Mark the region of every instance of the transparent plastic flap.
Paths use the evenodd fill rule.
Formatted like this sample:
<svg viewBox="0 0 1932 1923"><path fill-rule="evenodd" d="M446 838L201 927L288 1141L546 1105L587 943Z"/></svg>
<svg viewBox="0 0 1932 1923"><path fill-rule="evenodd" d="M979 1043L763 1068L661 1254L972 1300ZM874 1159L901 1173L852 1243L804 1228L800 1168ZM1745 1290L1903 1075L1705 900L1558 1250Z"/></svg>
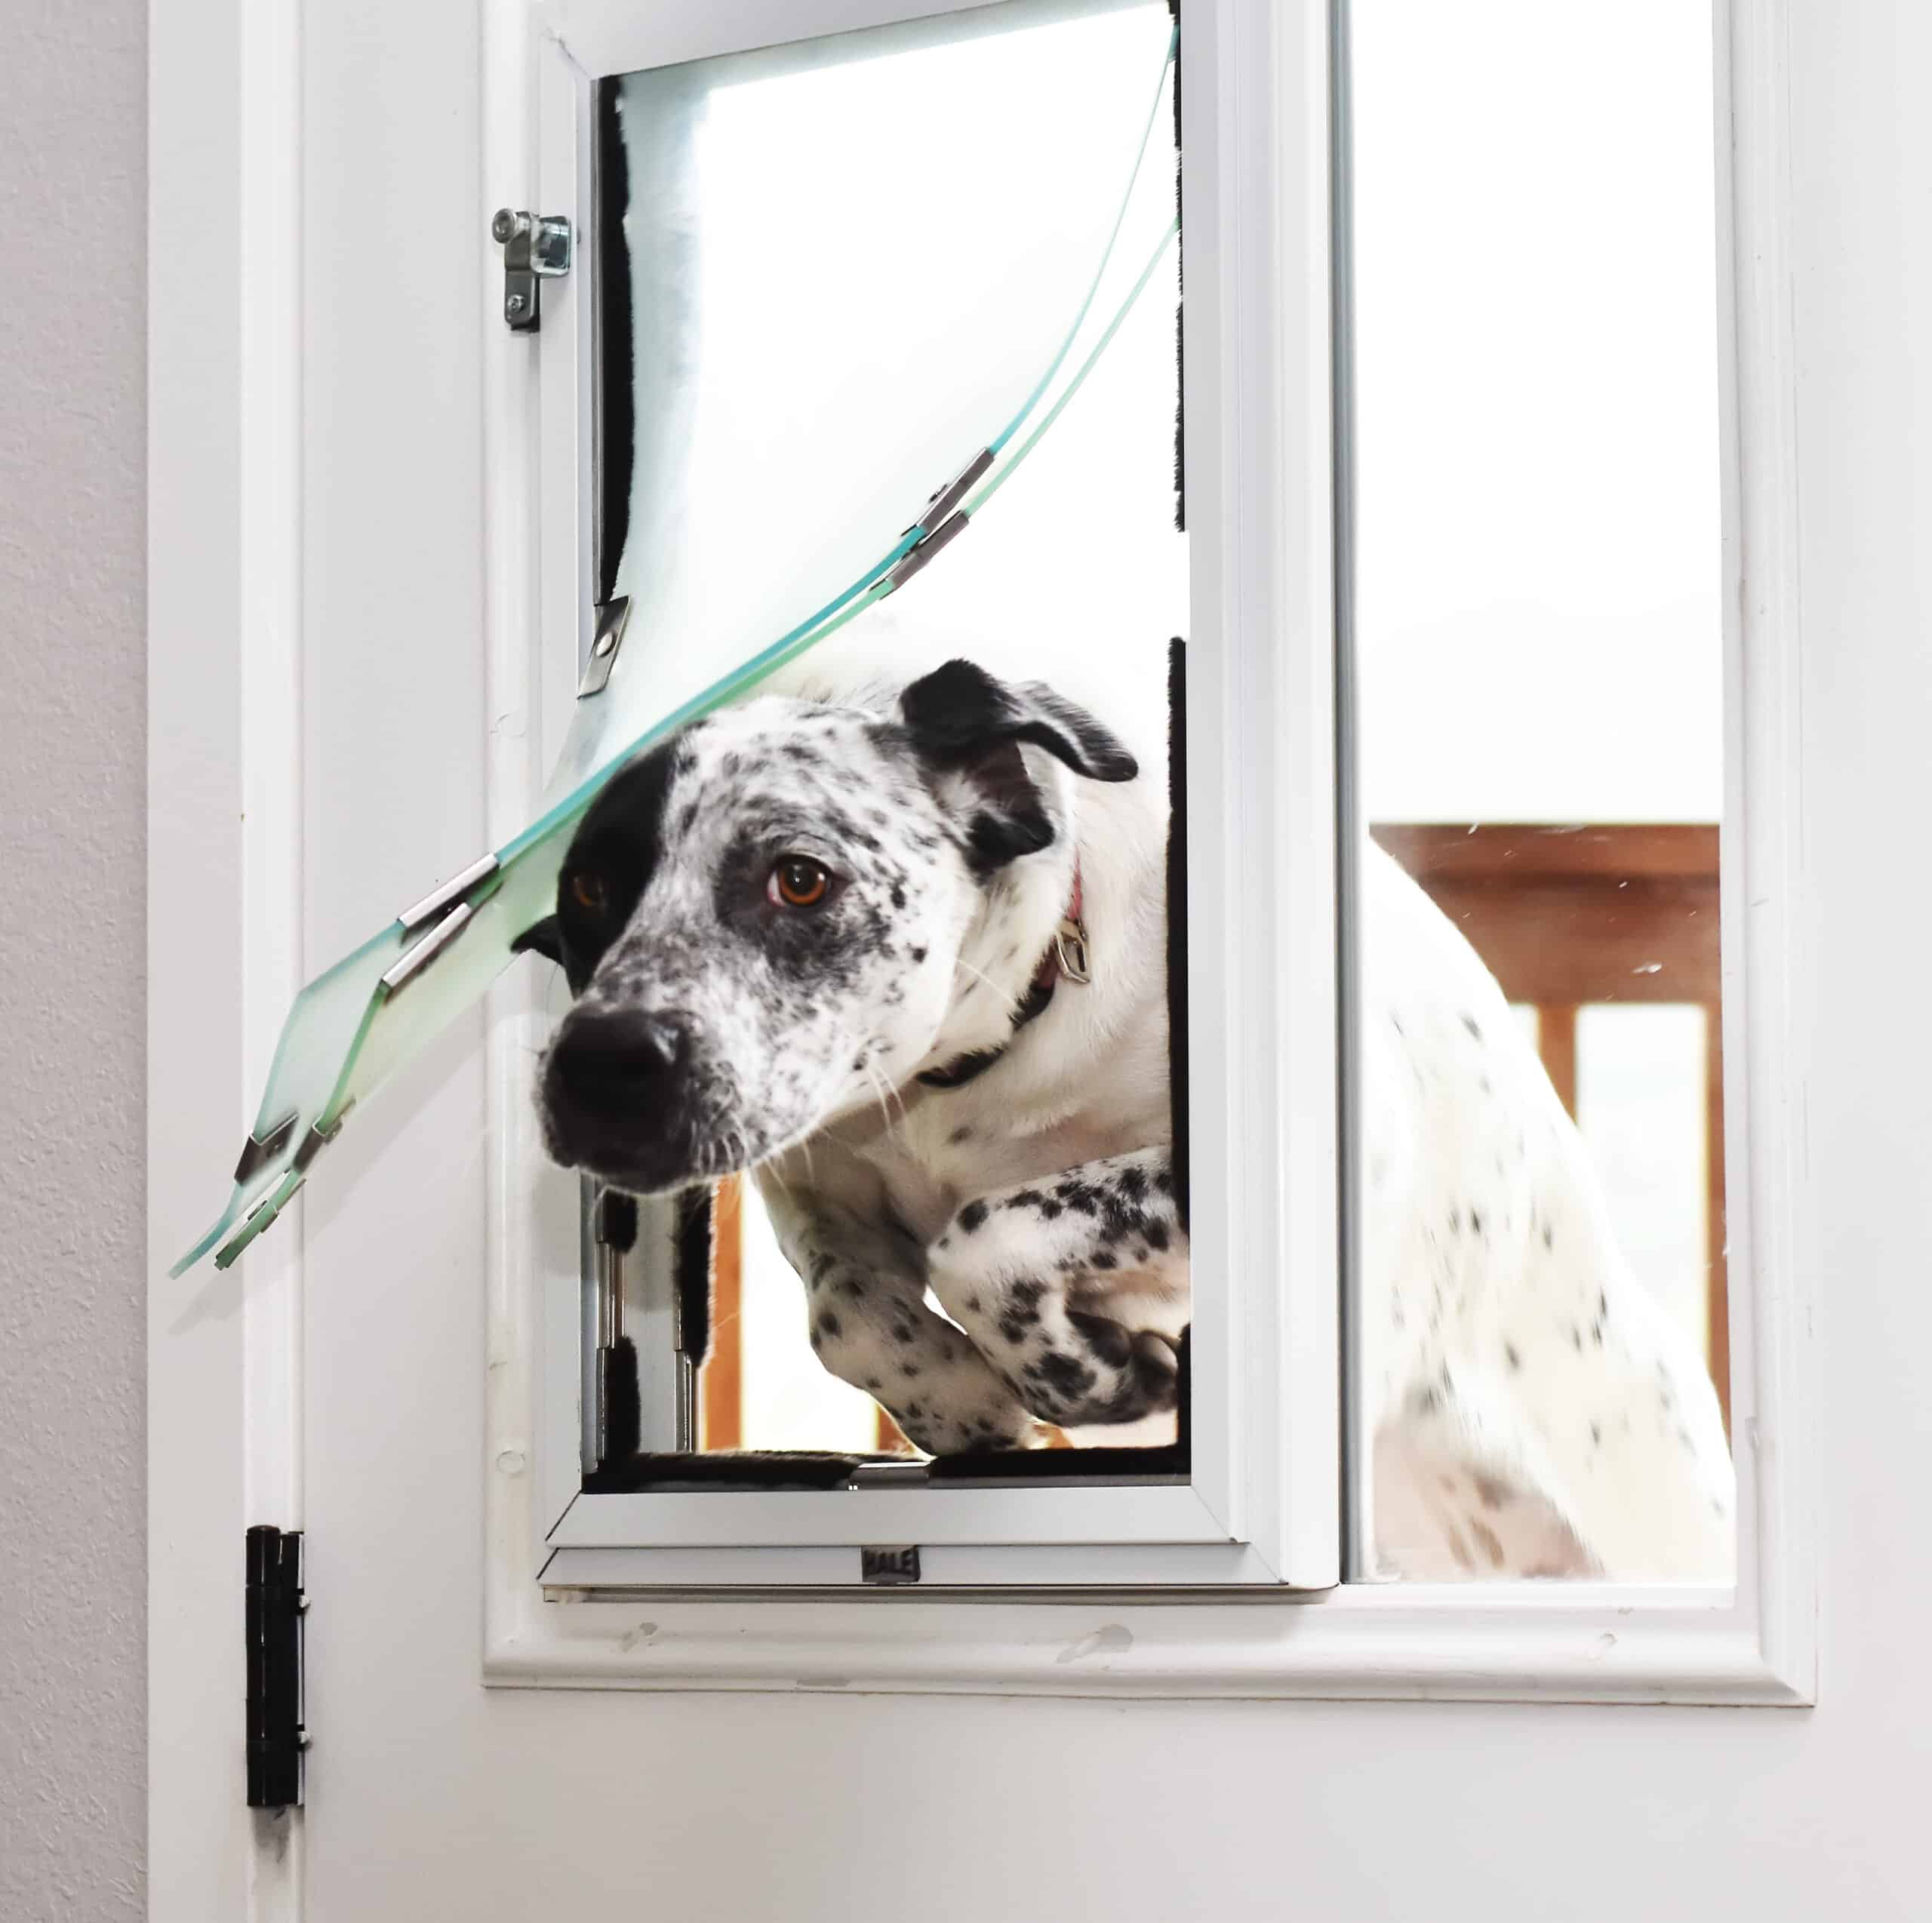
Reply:
<svg viewBox="0 0 1932 1923"><path fill-rule="evenodd" d="M928 45L928 22L626 77L621 91L631 181L627 234L635 278L636 460L617 591L633 600L623 644L601 691L582 697L539 817L521 833L308 984L291 1008L227 1208L171 1272L178 1275L213 1249L223 1267L272 1222L352 1109L484 993L554 902L556 878L577 824L615 768L695 717L734 699L909 580L995 494L1072 398L1164 258L1177 230L1164 126L1175 42L1163 3L1084 14L1016 6L1014 32ZM748 128L819 126L825 143L795 152L797 180L769 178L770 137ZM894 297L915 247L931 256L918 271L951 276L944 303ZM971 86L938 86L923 62L938 54L977 60ZM771 285L766 301L742 298L746 262ZM763 181L744 178L752 151L768 157ZM1068 59L1078 57L1082 85L1066 86Z"/></svg>

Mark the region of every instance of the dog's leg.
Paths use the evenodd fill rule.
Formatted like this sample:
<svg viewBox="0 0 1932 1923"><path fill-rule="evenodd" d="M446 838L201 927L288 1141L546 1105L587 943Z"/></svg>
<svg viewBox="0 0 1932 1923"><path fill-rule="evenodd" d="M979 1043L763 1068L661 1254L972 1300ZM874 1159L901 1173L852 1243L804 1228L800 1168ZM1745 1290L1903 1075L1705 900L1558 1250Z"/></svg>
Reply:
<svg viewBox="0 0 1932 1923"><path fill-rule="evenodd" d="M1171 1152L1163 1147L1094 1161L1044 1180L994 1191L961 1208L925 1252L934 1293L1036 1416L1063 1426L1121 1423L1174 1407L1177 1395L1176 1337L1188 1318L1188 1248L1174 1207Z"/></svg>
<svg viewBox="0 0 1932 1923"><path fill-rule="evenodd" d="M780 1248L805 1285L811 1346L823 1367L878 1400L916 1446L933 1454L1035 1447L1041 1439L1038 1426L1015 1393L963 1334L927 1306L921 1254L909 1238L856 1215L833 1200L761 1178L760 1186Z"/></svg>

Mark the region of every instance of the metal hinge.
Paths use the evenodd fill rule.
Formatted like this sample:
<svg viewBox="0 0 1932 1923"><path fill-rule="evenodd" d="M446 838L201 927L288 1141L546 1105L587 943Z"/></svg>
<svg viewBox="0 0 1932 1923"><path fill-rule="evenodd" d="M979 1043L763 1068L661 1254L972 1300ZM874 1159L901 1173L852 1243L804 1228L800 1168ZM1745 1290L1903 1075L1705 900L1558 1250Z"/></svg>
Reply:
<svg viewBox="0 0 1932 1923"><path fill-rule="evenodd" d="M497 210L491 221L491 237L503 247L505 282L503 313L506 324L512 331L533 332L540 330L540 280L567 275L571 263L573 235L571 221L565 217L546 217L507 208Z"/></svg>
<svg viewBox="0 0 1932 1923"><path fill-rule="evenodd" d="M300 1805L303 1800L304 1752L308 1746L304 1725L303 1540L301 1534L258 1525L246 1531L246 1587L245 1591L247 1803L250 1808L275 1809Z"/></svg>

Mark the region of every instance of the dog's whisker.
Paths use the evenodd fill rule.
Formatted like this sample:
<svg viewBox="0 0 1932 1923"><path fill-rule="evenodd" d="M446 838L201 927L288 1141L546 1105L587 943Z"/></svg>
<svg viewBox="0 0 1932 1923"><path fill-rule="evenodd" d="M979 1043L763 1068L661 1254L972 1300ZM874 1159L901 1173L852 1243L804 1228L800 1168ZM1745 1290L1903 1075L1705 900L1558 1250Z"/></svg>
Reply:
<svg viewBox="0 0 1932 1923"><path fill-rule="evenodd" d="M861 1059L872 1087L887 1134L890 1136L897 1133L899 1124L894 1118L891 1106L891 1091L868 1055ZM900 1120L903 1118L904 1110L903 1101L900 1105Z"/></svg>
<svg viewBox="0 0 1932 1923"><path fill-rule="evenodd" d="M1005 1012L1010 1015L1017 1011L1020 1005L1020 998L1000 986L982 971L961 958L956 960L955 967L974 977L992 992L1003 1005Z"/></svg>

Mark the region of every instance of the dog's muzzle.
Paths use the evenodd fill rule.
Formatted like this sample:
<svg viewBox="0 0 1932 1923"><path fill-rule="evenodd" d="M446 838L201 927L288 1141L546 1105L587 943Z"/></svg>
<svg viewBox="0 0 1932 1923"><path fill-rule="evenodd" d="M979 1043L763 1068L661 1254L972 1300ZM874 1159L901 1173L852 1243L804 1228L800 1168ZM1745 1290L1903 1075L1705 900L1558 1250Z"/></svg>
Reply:
<svg viewBox="0 0 1932 1923"><path fill-rule="evenodd" d="M577 1010L566 1017L546 1060L541 1101L549 1149L556 1159L641 1192L675 1184L691 1175L691 1097L694 1049L691 1029L675 1012Z"/></svg>

